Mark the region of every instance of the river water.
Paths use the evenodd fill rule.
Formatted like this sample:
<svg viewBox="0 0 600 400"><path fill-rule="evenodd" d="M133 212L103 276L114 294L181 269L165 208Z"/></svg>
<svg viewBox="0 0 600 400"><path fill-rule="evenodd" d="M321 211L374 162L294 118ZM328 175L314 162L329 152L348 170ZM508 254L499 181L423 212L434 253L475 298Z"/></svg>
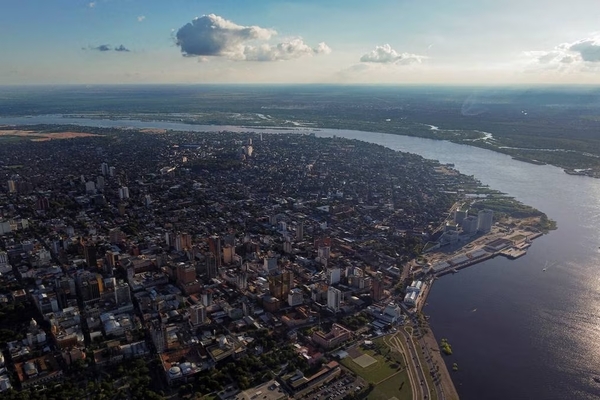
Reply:
<svg viewBox="0 0 600 400"><path fill-rule="evenodd" d="M502 258L496 258L462 270L457 274L444 276L435 282L424 311L431 316L430 323L437 338L447 338L452 345L454 354L446 359L449 364L458 363L460 370L452 373L460 397L465 400L496 399L600 399L600 384L592 380L600 375L600 180L585 177L568 175L556 167L535 165L513 160L508 156L478 148L441 141L377 133L326 129L315 130L300 128L298 132L316 132L317 136L337 136L368 141L455 165L460 172L474 176L483 183L509 194L521 201L545 212L558 223L559 229L534 241L526 256L513 261ZM157 121L107 120L47 116L0 118L0 124L70 123L88 126L154 128L194 131L260 131L255 128L195 125ZM259 129L266 133L283 131L273 128Z"/></svg>

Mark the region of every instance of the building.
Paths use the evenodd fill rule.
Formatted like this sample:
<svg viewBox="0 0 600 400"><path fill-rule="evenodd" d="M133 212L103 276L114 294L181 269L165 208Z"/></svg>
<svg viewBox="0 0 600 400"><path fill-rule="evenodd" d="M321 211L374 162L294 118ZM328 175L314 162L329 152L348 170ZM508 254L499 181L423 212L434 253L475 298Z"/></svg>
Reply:
<svg viewBox="0 0 600 400"><path fill-rule="evenodd" d="M129 191L128 187L122 186L124 187L120 187L118 192L119 194L119 198L122 199L129 199Z"/></svg>
<svg viewBox="0 0 600 400"><path fill-rule="evenodd" d="M303 239L304 233L304 226L303 222L298 222L297 226L296 227L296 239L300 241Z"/></svg>
<svg viewBox="0 0 600 400"><path fill-rule="evenodd" d="M421 291L423 286L423 282L418 280L414 281L413 281L410 286L407 287L406 291L409 292L417 292L417 293Z"/></svg>
<svg viewBox="0 0 600 400"><path fill-rule="evenodd" d="M0 251L0 273L3 274L8 272L12 270L11 266L9 264L8 256L7 252L3 251Z"/></svg>
<svg viewBox="0 0 600 400"><path fill-rule="evenodd" d="M410 306L414 306L416 303L419 293L420 292L414 291L407 293L404 298L404 303Z"/></svg>
<svg viewBox="0 0 600 400"><path fill-rule="evenodd" d="M177 282L181 285L186 285L191 283L196 280L196 271L194 266L183 263L179 263L176 268Z"/></svg>
<svg viewBox="0 0 600 400"><path fill-rule="evenodd" d="M301 289L295 288L296 289L292 289L288 295L288 305L292 307L297 306L303 304L304 300L304 298L303 293Z"/></svg>
<svg viewBox="0 0 600 400"><path fill-rule="evenodd" d="M115 301L117 305L124 304L131 304L131 295L129 285L123 281L119 281L115 286L114 292L115 294Z"/></svg>
<svg viewBox="0 0 600 400"><path fill-rule="evenodd" d="M214 257L215 261L217 270L221 268L222 264L222 256L221 239L218 235L214 235L210 237L209 237L208 241L210 254L211 253Z"/></svg>
<svg viewBox="0 0 600 400"><path fill-rule="evenodd" d="M126 235L122 232L120 228L113 228L109 230L109 240L111 244L117 244L126 239Z"/></svg>
<svg viewBox="0 0 600 400"><path fill-rule="evenodd" d="M192 248L192 238L190 234L188 233L178 233L175 238L174 245L174 246L177 251L181 251Z"/></svg>
<svg viewBox="0 0 600 400"><path fill-rule="evenodd" d="M96 184L92 181L88 181L87 183L86 181L85 187L86 193L91 194L95 194L96 192Z"/></svg>
<svg viewBox="0 0 600 400"><path fill-rule="evenodd" d="M274 273L277 271L278 267L277 262L277 258L275 257L265 257L263 261L263 267L265 272L270 273Z"/></svg>
<svg viewBox="0 0 600 400"><path fill-rule="evenodd" d="M379 279L375 279L372 281L371 292L371 296L374 301L381 301L384 297L384 284L383 280Z"/></svg>
<svg viewBox="0 0 600 400"><path fill-rule="evenodd" d="M202 324L205 323L206 319L206 309L204 305L200 304L195 304L189 308L190 314L190 324L194 327Z"/></svg>
<svg viewBox="0 0 600 400"><path fill-rule="evenodd" d="M104 175L108 175L109 173L109 165L105 162L103 162L100 167L101 174Z"/></svg>
<svg viewBox="0 0 600 400"><path fill-rule="evenodd" d="M16 193L17 189L16 188L16 182L13 180L8 180L7 184L9 193Z"/></svg>
<svg viewBox="0 0 600 400"><path fill-rule="evenodd" d="M205 276L207 280L209 280L217 277L218 273L217 259L212 253L208 253L206 256L205 264Z"/></svg>
<svg viewBox="0 0 600 400"><path fill-rule="evenodd" d="M286 301L289 294L293 285L293 273L290 271L282 271L284 272L275 275L269 276L268 280L269 284L269 290L271 295L276 298L280 300Z"/></svg>
<svg viewBox="0 0 600 400"><path fill-rule="evenodd" d="M322 347L326 349L329 349L337 347L340 344L350 339L353 333L348 329L336 323L332 325L331 331L328 333L318 330L313 333L312 338L313 342Z"/></svg>
<svg viewBox="0 0 600 400"><path fill-rule="evenodd" d="M229 244L226 244L223 248L223 260L224 264L228 265L232 263L234 258L235 252L235 247Z"/></svg>
<svg viewBox="0 0 600 400"><path fill-rule="evenodd" d="M493 211L488 209L485 209L478 212L478 219L477 230L481 232L489 232L491 229L493 222Z"/></svg>
<svg viewBox="0 0 600 400"><path fill-rule="evenodd" d="M97 253L95 244L84 244L84 254L86 262L89 268L96 268L98 263L97 260Z"/></svg>
<svg viewBox="0 0 600 400"><path fill-rule="evenodd" d="M455 210L454 215L454 222L457 224L461 224L461 223L468 215L468 209L463 209L459 208Z"/></svg>
<svg viewBox="0 0 600 400"><path fill-rule="evenodd" d="M333 285L339 283L341 278L341 272L340 268L332 268L327 270L328 283L329 285Z"/></svg>
<svg viewBox="0 0 600 400"><path fill-rule="evenodd" d="M478 222L478 217L474 216L468 216L462 220L461 225L462 229L464 233L469 234L475 233L477 232Z"/></svg>
<svg viewBox="0 0 600 400"><path fill-rule="evenodd" d="M328 289L327 294L327 307L331 310L335 312L339 311L341 306L342 294L340 290L330 286Z"/></svg>

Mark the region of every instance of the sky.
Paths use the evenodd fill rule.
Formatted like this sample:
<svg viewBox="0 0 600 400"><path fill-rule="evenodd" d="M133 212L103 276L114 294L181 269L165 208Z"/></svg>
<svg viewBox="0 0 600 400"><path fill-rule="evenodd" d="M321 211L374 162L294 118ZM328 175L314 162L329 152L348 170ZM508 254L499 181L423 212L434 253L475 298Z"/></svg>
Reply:
<svg viewBox="0 0 600 400"><path fill-rule="evenodd" d="M539 0L214 0L0 0L0 84L269 83L409 84L490 85L519 84L600 84L600 0L549 1Z"/></svg>

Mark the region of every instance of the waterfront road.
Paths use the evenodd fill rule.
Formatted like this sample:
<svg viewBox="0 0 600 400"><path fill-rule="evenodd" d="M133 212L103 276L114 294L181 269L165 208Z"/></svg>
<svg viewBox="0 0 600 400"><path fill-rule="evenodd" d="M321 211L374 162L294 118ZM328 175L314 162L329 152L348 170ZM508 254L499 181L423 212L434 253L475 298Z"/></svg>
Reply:
<svg viewBox="0 0 600 400"><path fill-rule="evenodd" d="M430 390L425 373L419 359L418 351L412 339L410 334L402 330L399 333L389 338L386 342L389 346L404 354L406 362L409 378L413 392L413 400L428 399L430 395Z"/></svg>

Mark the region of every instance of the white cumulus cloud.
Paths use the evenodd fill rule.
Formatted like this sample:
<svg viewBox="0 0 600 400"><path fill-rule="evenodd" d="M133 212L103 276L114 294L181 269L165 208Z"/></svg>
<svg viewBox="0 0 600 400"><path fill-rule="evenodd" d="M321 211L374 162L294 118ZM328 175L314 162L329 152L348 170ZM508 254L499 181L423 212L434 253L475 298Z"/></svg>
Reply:
<svg viewBox="0 0 600 400"><path fill-rule="evenodd" d="M332 50L324 43L320 43L317 47L313 48L308 45L300 38L296 38L286 42L280 43L275 45L265 44L258 46L244 46L243 59L249 61L269 61L288 60L301 57L322 54L329 54Z"/></svg>
<svg viewBox="0 0 600 400"><path fill-rule="evenodd" d="M417 63L421 63L424 58L424 56L408 53L399 53L392 48L388 43L381 46L376 46L375 49L363 55L360 59L361 62L375 63L394 64L405 65Z"/></svg>
<svg viewBox="0 0 600 400"><path fill-rule="evenodd" d="M147 18L143 15L137 17L137 21L140 22L144 21Z"/></svg>
<svg viewBox="0 0 600 400"><path fill-rule="evenodd" d="M278 34L275 30L256 26L242 26L214 14L199 16L176 31L175 38L176 42L184 56L217 57L224 57L232 60L245 61L269 61L288 60L305 56L323 54L328 54L332 50L324 43L319 43L317 47L313 48L306 44L300 37L276 44L266 42Z"/></svg>
<svg viewBox="0 0 600 400"><path fill-rule="evenodd" d="M550 50L528 51L524 53L532 60L530 67L536 67L549 70L553 69L564 72L570 72L593 71L600 69L600 36L596 35L591 37L582 39L571 43L563 43L556 46Z"/></svg>
<svg viewBox="0 0 600 400"><path fill-rule="evenodd" d="M96 6L96 2L90 2L89 4L88 2L88 7L90 8L94 8Z"/></svg>

